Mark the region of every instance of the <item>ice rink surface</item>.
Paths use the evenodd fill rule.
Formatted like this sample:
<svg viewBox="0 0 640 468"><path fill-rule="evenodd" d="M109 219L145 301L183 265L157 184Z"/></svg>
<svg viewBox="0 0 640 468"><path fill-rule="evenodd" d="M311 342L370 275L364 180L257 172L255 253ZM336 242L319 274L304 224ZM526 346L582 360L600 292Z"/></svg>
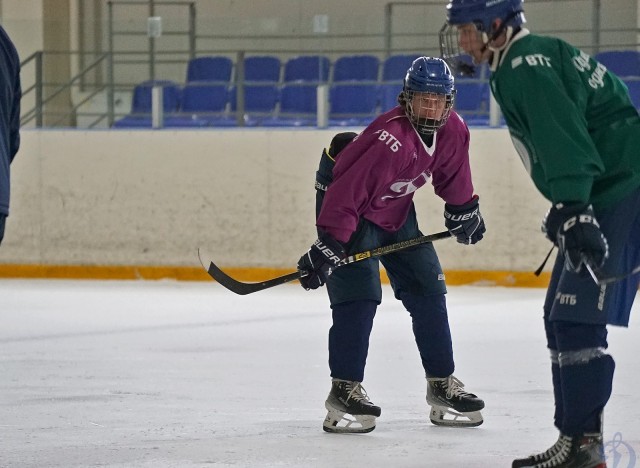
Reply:
<svg viewBox="0 0 640 468"><path fill-rule="evenodd" d="M448 302L457 368L455 375L486 401L485 423L478 428L458 429L437 427L429 423L425 380L411 331L410 318L387 286L374 326L364 385L373 401L384 409L375 432L363 435L339 435L323 433L324 401L330 386L326 348L330 316L325 291L306 292L296 285L282 286L248 296L236 296L214 283L1 280L0 289L0 467L9 467L332 467L509 467L513 458L548 448L558 436L552 425L553 407L550 380L550 364L542 327L543 289L449 287ZM609 328L610 350L617 362L614 392L605 415L605 447L610 468L630 468L640 456L640 316L636 303L629 329Z"/></svg>

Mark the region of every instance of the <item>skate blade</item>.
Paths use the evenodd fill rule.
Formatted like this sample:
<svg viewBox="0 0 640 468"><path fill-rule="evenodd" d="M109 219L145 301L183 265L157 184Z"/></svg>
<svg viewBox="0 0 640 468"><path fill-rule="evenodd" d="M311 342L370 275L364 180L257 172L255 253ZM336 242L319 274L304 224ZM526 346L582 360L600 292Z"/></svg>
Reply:
<svg viewBox="0 0 640 468"><path fill-rule="evenodd" d="M431 410L430 415L430 419L432 423L439 426L458 427L477 427L483 423L483 418L480 411L461 413L447 407L437 407L433 406Z"/></svg>
<svg viewBox="0 0 640 468"><path fill-rule="evenodd" d="M353 415L336 410L332 408L327 408L328 412L323 423L323 431L331 433L368 433L374 430L375 428L376 417L369 415Z"/></svg>

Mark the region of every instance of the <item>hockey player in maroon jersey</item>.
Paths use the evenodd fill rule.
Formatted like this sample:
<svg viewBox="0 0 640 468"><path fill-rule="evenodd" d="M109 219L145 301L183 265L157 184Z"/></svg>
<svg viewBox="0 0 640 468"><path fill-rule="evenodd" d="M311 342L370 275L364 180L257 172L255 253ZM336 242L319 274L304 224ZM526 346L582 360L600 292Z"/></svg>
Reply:
<svg viewBox="0 0 640 468"><path fill-rule="evenodd" d="M358 135L346 133L336 135L329 150L323 153L316 185L318 196L318 239L300 259L297 267L309 274L300 280L304 289L316 289L326 283L332 310L333 324L329 332L329 364L333 383L325 405L328 412L322 428L328 432L371 432L382 409L372 403L361 385L375 313L382 297L379 273L379 260L386 269L396 298L402 301L412 318L413 330L427 380L427 402L432 407L430 418L433 424L455 426L476 426L482 423L483 400L464 390L463 384L454 375L454 359L445 298L446 288L443 273L436 253L431 243L387 255L379 259L369 259L335 269L337 264L348 254L420 236L413 200L414 192L429 181L445 203L445 225L461 244L474 244L482 239L485 228L473 190L469 160L469 131L463 120L452 110L455 96L454 79L446 63L439 58L421 57L413 62L406 75L398 106L380 116Z"/></svg>

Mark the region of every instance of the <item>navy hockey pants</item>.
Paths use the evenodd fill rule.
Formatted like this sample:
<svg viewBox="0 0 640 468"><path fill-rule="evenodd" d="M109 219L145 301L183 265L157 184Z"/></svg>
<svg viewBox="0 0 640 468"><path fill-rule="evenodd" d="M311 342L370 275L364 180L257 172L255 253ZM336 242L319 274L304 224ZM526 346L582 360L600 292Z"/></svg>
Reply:
<svg viewBox="0 0 640 468"><path fill-rule="evenodd" d="M363 381L370 336L377 306L383 300L379 272L379 261L386 268L396 299L400 299L411 315L414 335L425 371L431 377L445 377L453 373L454 365L450 333L445 298L446 289L440 264L432 244L426 244L409 249L386 255L377 259L368 259L339 268L328 278L327 287L332 309L333 324L329 333L329 363L332 377L346 380ZM365 220L361 220L359 227L346 247L349 254L413 238L422 235L418 228L414 210L412 209L406 222L398 232L390 233Z"/></svg>

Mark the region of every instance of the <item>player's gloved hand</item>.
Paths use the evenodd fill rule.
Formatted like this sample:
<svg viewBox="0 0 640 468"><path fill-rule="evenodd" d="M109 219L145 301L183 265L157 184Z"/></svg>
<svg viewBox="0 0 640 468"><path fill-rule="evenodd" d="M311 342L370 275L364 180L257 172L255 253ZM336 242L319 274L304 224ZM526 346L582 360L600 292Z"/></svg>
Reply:
<svg viewBox="0 0 640 468"><path fill-rule="evenodd" d="M476 194L469 202L463 205L455 205L445 204L445 208L444 215L446 228L457 238L457 242L464 244L474 244L481 240L486 230L483 218L479 209L479 199Z"/></svg>
<svg viewBox="0 0 640 468"><path fill-rule="evenodd" d="M584 203L559 203L551 207L543 221L543 230L548 238L558 246L561 252L565 256L567 268L575 272L580 272L584 263L588 263L591 268L596 269L601 268L608 256L608 244L595 217L592 206Z"/></svg>
<svg viewBox="0 0 640 468"><path fill-rule="evenodd" d="M327 233L321 235L314 243L306 254L301 257L298 263L298 270L309 272L307 276L300 278L300 283L305 290L316 289L326 283L327 279L331 274L333 270L346 255L344 248L341 244Z"/></svg>

